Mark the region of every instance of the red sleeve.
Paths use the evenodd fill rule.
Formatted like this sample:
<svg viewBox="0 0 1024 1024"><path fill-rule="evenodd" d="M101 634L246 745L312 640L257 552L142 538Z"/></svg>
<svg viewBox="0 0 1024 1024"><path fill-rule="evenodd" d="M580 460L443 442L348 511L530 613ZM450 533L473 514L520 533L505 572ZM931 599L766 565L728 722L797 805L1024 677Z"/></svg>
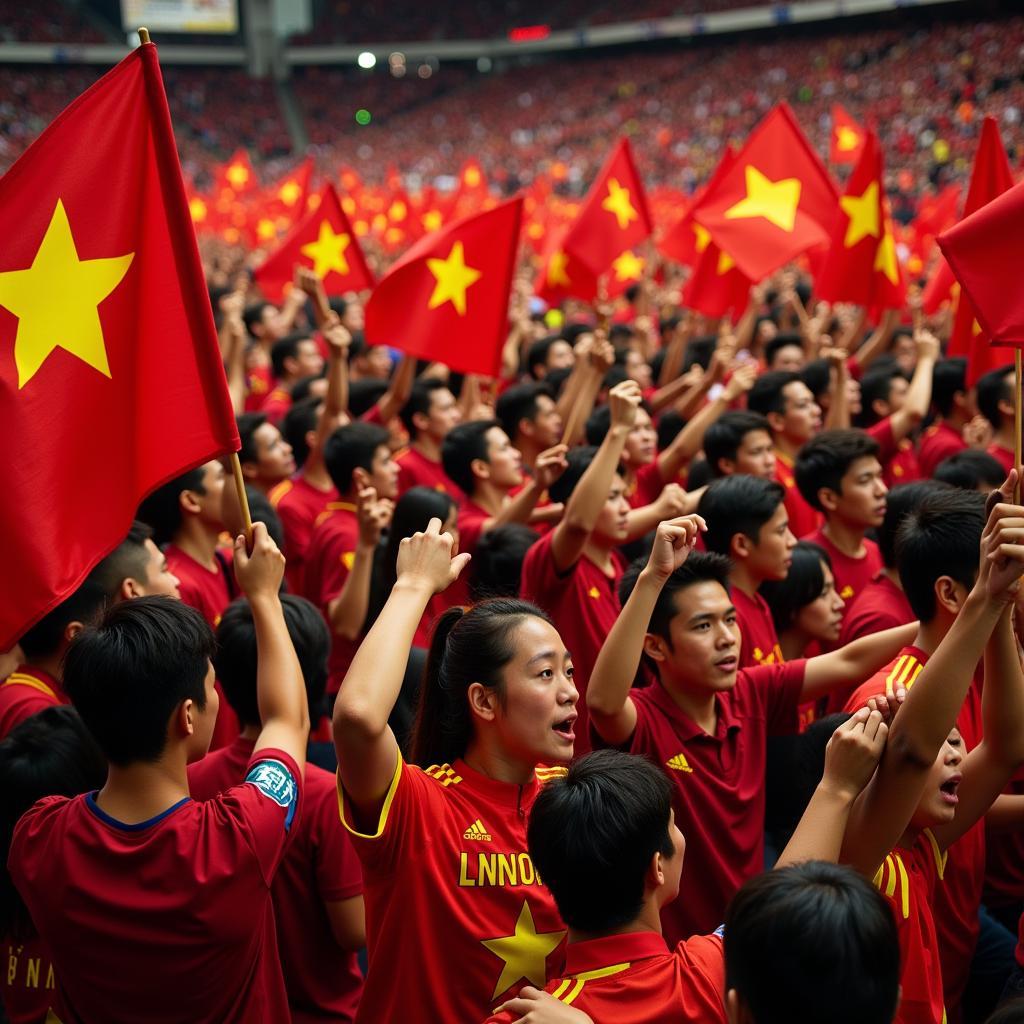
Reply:
<svg viewBox="0 0 1024 1024"><path fill-rule="evenodd" d="M314 791L307 802L307 812L310 817L310 830L317 892L325 902L343 900L360 895L363 890L362 871L351 841L339 818L334 777L326 772L319 772ZM307 773L311 773L316 766L307 766ZM307 790L314 789L307 778Z"/></svg>
<svg viewBox="0 0 1024 1024"><path fill-rule="evenodd" d="M359 417L359 420L380 425L384 425L381 415L379 403L375 403L373 406Z"/></svg>
<svg viewBox="0 0 1024 1024"><path fill-rule="evenodd" d="M769 735L782 735L796 732L798 725L798 713L807 662L805 658L777 664L756 666L740 671L746 685L745 695L752 696L763 704L766 723Z"/></svg>
<svg viewBox="0 0 1024 1024"><path fill-rule="evenodd" d="M472 508L464 508L460 511L457 521L457 526L459 533L459 550L473 553L484 531L484 526L487 521L491 517Z"/></svg>
<svg viewBox="0 0 1024 1024"><path fill-rule="evenodd" d="M720 932L711 935L695 936L679 943L674 952L675 957L682 962L686 978L685 997L680 1020L724 1021L725 975L724 942Z"/></svg>
<svg viewBox="0 0 1024 1024"><path fill-rule="evenodd" d="M342 535L331 535L325 542L320 552L320 583L319 592L313 598L322 610L326 610L328 603L339 595L349 574L354 558L354 551L346 550L347 545Z"/></svg>
<svg viewBox="0 0 1024 1024"><path fill-rule="evenodd" d="M560 597L573 571L572 566L563 574L558 573L552 550L554 531L535 541L528 550L524 558L521 576L521 595L524 599L532 601L549 611L553 603L553 598Z"/></svg>
<svg viewBox="0 0 1024 1024"><path fill-rule="evenodd" d="M886 463L897 453L898 445L893 434L891 420L891 416L887 416L877 423L866 429L866 433L874 439L879 445L880 449L878 458L881 463Z"/></svg>

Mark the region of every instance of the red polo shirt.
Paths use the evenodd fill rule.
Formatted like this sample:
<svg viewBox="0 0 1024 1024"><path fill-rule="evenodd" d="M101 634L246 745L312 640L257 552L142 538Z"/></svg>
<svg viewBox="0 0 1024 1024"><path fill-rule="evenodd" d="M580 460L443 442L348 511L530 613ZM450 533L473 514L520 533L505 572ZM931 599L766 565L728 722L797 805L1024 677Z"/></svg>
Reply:
<svg viewBox="0 0 1024 1024"><path fill-rule="evenodd" d="M273 389L266 397L260 409L275 426L279 424L292 405L292 397L290 392L278 386Z"/></svg>
<svg viewBox="0 0 1024 1024"><path fill-rule="evenodd" d="M986 450L991 455L999 461L1005 473L1009 473L1014 466L1015 456L1014 452L996 443L992 443Z"/></svg>
<svg viewBox="0 0 1024 1024"><path fill-rule="evenodd" d="M495 516L469 498L466 498L460 506L457 521L457 526L459 533L459 551L473 553L484 531L484 523Z"/></svg>
<svg viewBox="0 0 1024 1024"><path fill-rule="evenodd" d="M784 504L788 515L789 527L794 536L801 538L817 529L822 520L822 515L804 499L796 485L793 464L786 455L776 449L775 478L785 489Z"/></svg>
<svg viewBox="0 0 1024 1024"><path fill-rule="evenodd" d="M918 461L922 477L928 479L932 477L937 466L945 459L963 450L967 447L960 433L943 421L932 424L923 434L919 442Z"/></svg>
<svg viewBox="0 0 1024 1024"><path fill-rule="evenodd" d="M866 586L854 597L845 610L840 645L844 645L854 639L912 622L916 618L902 589L880 570Z"/></svg>
<svg viewBox="0 0 1024 1024"><path fill-rule="evenodd" d="M639 468L636 473L632 484L627 488L626 496L631 508L640 508L652 503L658 499L664 487L664 482L656 459L650 463Z"/></svg>
<svg viewBox="0 0 1024 1024"><path fill-rule="evenodd" d="M43 669L20 665L0 686L0 740L5 739L12 729L34 715L49 707L69 703L59 682Z"/></svg>
<svg viewBox="0 0 1024 1024"><path fill-rule="evenodd" d="M759 593L749 596L734 584L730 589L730 594L736 610L741 639L739 667L744 668L758 665L782 663L784 659L768 604Z"/></svg>
<svg viewBox="0 0 1024 1024"><path fill-rule="evenodd" d="M647 756L661 766L673 784L675 820L687 841L686 860L678 898L662 909L662 926L670 945L692 935L709 933L724 921L726 906L742 882L764 870L764 835L766 748L769 735L795 732L806 661L802 659L778 665L767 665L739 671L734 689L716 695L717 724L714 735L709 735L686 715L660 681L631 693L637 715L636 730L626 746L630 752Z"/></svg>
<svg viewBox="0 0 1024 1024"><path fill-rule="evenodd" d="M844 621L852 601L884 567L880 551L876 543L865 537L864 542L865 554L857 559L841 551L826 535L821 528L801 539L815 543L825 549L831 559L836 588L846 604L844 611Z"/></svg>
<svg viewBox="0 0 1024 1024"><path fill-rule="evenodd" d="M337 501L339 495L332 485L326 492L315 487L300 473L290 480L283 481L269 492L268 499L280 518L285 535L286 575L290 591L302 595L304 585L303 578L305 563L315 523L331 502Z"/></svg>
<svg viewBox="0 0 1024 1024"><path fill-rule="evenodd" d="M398 484L399 496L415 486L423 486L447 493L457 502L465 501L464 494L445 473L441 462L429 459L415 448L410 446L396 454L394 458L399 467Z"/></svg>

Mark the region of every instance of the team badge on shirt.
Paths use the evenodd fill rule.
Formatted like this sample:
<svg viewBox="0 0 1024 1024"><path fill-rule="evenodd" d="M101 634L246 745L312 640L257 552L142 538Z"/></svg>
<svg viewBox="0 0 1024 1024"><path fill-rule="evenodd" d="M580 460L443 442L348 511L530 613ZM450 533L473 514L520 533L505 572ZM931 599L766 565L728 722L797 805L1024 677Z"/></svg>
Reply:
<svg viewBox="0 0 1024 1024"><path fill-rule="evenodd" d="M482 823L480 819L477 819L471 823L464 833L464 838L470 840L492 842L492 837Z"/></svg>
<svg viewBox="0 0 1024 1024"><path fill-rule="evenodd" d="M666 763L667 767L677 771L688 773L692 773L693 770L682 752L670 758Z"/></svg>
<svg viewBox="0 0 1024 1024"><path fill-rule="evenodd" d="M251 769L246 778L246 783L254 785L262 793L281 807L288 810L285 827L289 827L294 816L297 799L297 788L293 775L284 764L276 760L266 760L260 762Z"/></svg>

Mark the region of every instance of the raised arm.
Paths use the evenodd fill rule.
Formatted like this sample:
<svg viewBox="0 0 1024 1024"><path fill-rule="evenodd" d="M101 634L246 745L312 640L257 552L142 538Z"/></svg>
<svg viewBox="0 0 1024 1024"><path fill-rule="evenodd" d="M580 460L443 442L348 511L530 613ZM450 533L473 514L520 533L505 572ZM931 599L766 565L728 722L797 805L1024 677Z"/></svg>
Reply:
<svg viewBox="0 0 1024 1024"><path fill-rule="evenodd" d="M410 396L415 375L416 361L415 357L406 354L401 360L392 378L388 389L377 403L382 423L387 424L397 415Z"/></svg>
<svg viewBox="0 0 1024 1024"><path fill-rule="evenodd" d="M917 360L913 374L901 408L890 416L890 424L895 442L900 441L922 422L930 407L934 367L939 355L940 345L937 337L927 330L921 329L915 332L914 339L917 350Z"/></svg>
<svg viewBox="0 0 1024 1024"><path fill-rule="evenodd" d="M504 505L498 514L486 520L483 527L483 533L511 523L529 523L537 503L546 490L564 471L567 466L566 456L567 448L563 443L539 453L535 462L533 476L528 478L525 484L518 494Z"/></svg>
<svg viewBox="0 0 1024 1024"><path fill-rule="evenodd" d="M853 358L862 371L882 353L886 350L899 323L899 310L891 309L883 312L879 325L869 337L855 352ZM863 310L857 322L859 330L863 329L867 313ZM850 336L851 343L856 334ZM849 348L848 344L841 344L845 348Z"/></svg>

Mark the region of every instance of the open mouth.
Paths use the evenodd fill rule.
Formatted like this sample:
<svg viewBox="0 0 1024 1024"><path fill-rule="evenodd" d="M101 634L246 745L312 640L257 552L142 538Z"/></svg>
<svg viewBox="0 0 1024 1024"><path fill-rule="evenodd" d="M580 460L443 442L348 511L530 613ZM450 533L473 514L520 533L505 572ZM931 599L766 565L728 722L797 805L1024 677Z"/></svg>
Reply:
<svg viewBox="0 0 1024 1024"><path fill-rule="evenodd" d="M959 802L958 793L958 789L962 776L958 774L949 779L939 788L945 802L955 806Z"/></svg>
<svg viewBox="0 0 1024 1024"><path fill-rule="evenodd" d="M574 713L565 719L553 725L552 728L561 738L568 742L573 742L575 738L575 734L573 730L573 726L578 716Z"/></svg>
<svg viewBox="0 0 1024 1024"><path fill-rule="evenodd" d="M716 667L726 672L731 672L736 670L738 663L738 657L734 655L730 655L715 662Z"/></svg>

